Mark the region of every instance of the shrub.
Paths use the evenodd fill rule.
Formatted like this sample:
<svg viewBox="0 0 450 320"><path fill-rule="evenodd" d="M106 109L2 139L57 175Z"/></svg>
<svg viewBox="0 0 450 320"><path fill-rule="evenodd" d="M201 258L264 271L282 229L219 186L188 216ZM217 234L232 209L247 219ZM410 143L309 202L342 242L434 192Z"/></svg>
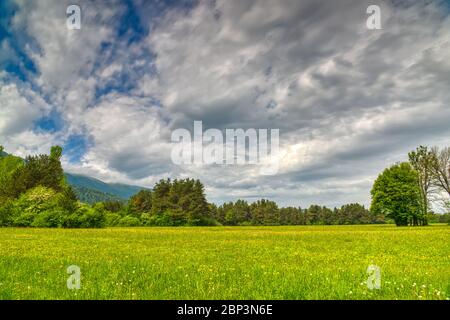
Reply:
<svg viewBox="0 0 450 320"><path fill-rule="evenodd" d="M18 215L13 218L12 225L16 227L30 227L32 224L36 216L34 213L30 212L23 212L22 214Z"/></svg>
<svg viewBox="0 0 450 320"><path fill-rule="evenodd" d="M10 225L21 227L40 226L38 227L57 226L61 226L61 215L65 210L59 206L64 200L61 195L49 188L39 186L29 190L10 204L6 214L10 214L8 220L12 221Z"/></svg>
<svg viewBox="0 0 450 320"><path fill-rule="evenodd" d="M141 219L144 226L173 226L173 222L170 216L164 214L162 215L157 215L143 214Z"/></svg>
<svg viewBox="0 0 450 320"><path fill-rule="evenodd" d="M7 206L0 210L0 223L10 225L22 227L59 227L68 225L65 220L73 212L72 208L76 208L76 203L70 195L70 192L65 191L58 193L52 189L45 187L39 186L29 190L23 194L17 199L9 202Z"/></svg>
<svg viewBox="0 0 450 320"><path fill-rule="evenodd" d="M103 211L97 210L96 209L84 204L81 204L80 206L75 213L75 214L79 216L80 227L83 228L100 228L105 226L105 214Z"/></svg>
<svg viewBox="0 0 450 320"><path fill-rule="evenodd" d="M141 224L139 219L135 217L130 216L126 216L122 218L121 218L118 223L118 226L125 227L131 227L140 226Z"/></svg>
<svg viewBox="0 0 450 320"><path fill-rule="evenodd" d="M5 198L1 199L0 200L0 226L10 226L12 223L12 213L14 209L13 204L13 200Z"/></svg>
<svg viewBox="0 0 450 320"><path fill-rule="evenodd" d="M58 200L56 196L56 192L49 188L39 186L29 190L25 193L21 195L15 203L16 207L24 211L36 213L37 214L57 205Z"/></svg>
<svg viewBox="0 0 450 320"><path fill-rule="evenodd" d="M107 213L105 216L105 226L110 226L108 227L116 226L119 224L120 220L123 217L119 214L115 213Z"/></svg>
<svg viewBox="0 0 450 320"><path fill-rule="evenodd" d="M183 209L177 208L179 209L170 209L166 210L162 216L162 219L165 220L167 219L169 222L170 220L169 225L174 226L182 226L188 224L188 220L190 224L194 224L195 223L195 219L188 219L185 214L182 210Z"/></svg>
<svg viewBox="0 0 450 320"><path fill-rule="evenodd" d="M52 209L54 210L49 210L41 213L35 217L31 225L31 226L35 227L48 228L52 228L61 227L62 225L62 219L63 215L62 211L61 211L57 209Z"/></svg>
<svg viewBox="0 0 450 320"><path fill-rule="evenodd" d="M75 213L71 213L73 214L66 215L62 217L62 221L61 226L64 228L80 228L82 224L81 217L79 214Z"/></svg>
<svg viewBox="0 0 450 320"><path fill-rule="evenodd" d="M222 224L218 222L218 221L213 218L206 217L202 217L204 218L201 218L198 225L203 226L221 226Z"/></svg>

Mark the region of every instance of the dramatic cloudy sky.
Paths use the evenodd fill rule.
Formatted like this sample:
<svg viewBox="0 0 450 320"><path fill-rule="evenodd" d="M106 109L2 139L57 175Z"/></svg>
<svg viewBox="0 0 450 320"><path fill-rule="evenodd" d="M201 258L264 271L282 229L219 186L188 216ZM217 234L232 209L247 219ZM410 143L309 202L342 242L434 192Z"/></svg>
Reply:
<svg viewBox="0 0 450 320"><path fill-rule="evenodd" d="M85 174L110 182L122 182L151 187L157 180L167 177L195 177L205 182L208 200L219 202L240 197L250 201L263 197L273 199L284 205L307 205L316 203L333 206L351 202L369 203L372 181L382 169L398 161L406 160L406 153L420 144L450 145L450 1L392 0L303 0L129 1L1 0L0 5L0 142L8 152L20 155L48 152L51 145L60 144L65 148L64 166L67 171ZM205 128L257 128L280 129L280 168L277 175L263 176L252 166L177 166L171 162L171 132L177 128L192 129L194 120L202 120ZM79 4L82 11L82 30L68 30L66 26L66 9L69 4ZM368 30L366 8L372 4L381 6L382 30Z"/></svg>

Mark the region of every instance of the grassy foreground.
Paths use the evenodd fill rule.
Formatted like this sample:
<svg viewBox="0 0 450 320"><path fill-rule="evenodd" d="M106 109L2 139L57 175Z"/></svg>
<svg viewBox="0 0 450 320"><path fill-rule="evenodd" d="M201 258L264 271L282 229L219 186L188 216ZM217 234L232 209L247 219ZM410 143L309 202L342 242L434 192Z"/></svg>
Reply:
<svg viewBox="0 0 450 320"><path fill-rule="evenodd" d="M427 227L361 226L230 227L154 228L122 228L81 230L0 228L0 299L449 299L450 295L450 226L436 225ZM68 290L66 284L69 275L65 272L69 265L78 265L81 269L81 290ZM367 289L367 266L374 264L381 268L381 290Z"/></svg>

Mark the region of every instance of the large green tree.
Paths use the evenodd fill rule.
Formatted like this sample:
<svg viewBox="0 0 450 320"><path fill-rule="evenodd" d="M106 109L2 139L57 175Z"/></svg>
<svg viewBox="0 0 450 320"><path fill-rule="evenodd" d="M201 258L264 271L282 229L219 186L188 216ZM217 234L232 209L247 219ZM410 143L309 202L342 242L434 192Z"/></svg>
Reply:
<svg viewBox="0 0 450 320"><path fill-rule="evenodd" d="M426 224L426 218L423 214L421 198L421 192L418 183L418 174L409 163L401 163L392 166L384 170L378 177L375 182L371 191L372 199L371 208L371 212L375 214L383 214L388 217L393 219L398 226L415 225L422 225Z"/></svg>
<svg viewBox="0 0 450 320"><path fill-rule="evenodd" d="M16 198L21 194L37 186L42 186L50 188L58 192L61 192L68 187L65 181L63 169L60 160L62 153L62 149L58 145L51 148L50 155L43 154L25 157L24 165L16 169L12 175L8 189L9 196Z"/></svg>
<svg viewBox="0 0 450 320"><path fill-rule="evenodd" d="M195 225L204 224L206 220L211 218L209 210L209 206L204 193L204 187L199 180L189 179L173 180L168 179L164 180L160 180L154 187L151 194L151 211L150 213L153 218L158 220L157 224L186 225L184 224Z"/></svg>

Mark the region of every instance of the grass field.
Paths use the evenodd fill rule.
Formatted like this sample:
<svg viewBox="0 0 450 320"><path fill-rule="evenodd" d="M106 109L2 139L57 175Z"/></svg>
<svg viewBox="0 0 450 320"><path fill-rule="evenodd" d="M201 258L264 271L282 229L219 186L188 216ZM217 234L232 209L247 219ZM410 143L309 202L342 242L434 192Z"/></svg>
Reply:
<svg viewBox="0 0 450 320"><path fill-rule="evenodd" d="M24 229L6 228L0 229L0 299L449 299L450 295L450 226L435 225L430 227L360 226L238 227L146 228L123 228L79 230L51 229ZM381 267L381 289L368 290L366 268L372 264ZM81 267L81 289L67 290L66 280L69 276L66 271L69 264Z"/></svg>

